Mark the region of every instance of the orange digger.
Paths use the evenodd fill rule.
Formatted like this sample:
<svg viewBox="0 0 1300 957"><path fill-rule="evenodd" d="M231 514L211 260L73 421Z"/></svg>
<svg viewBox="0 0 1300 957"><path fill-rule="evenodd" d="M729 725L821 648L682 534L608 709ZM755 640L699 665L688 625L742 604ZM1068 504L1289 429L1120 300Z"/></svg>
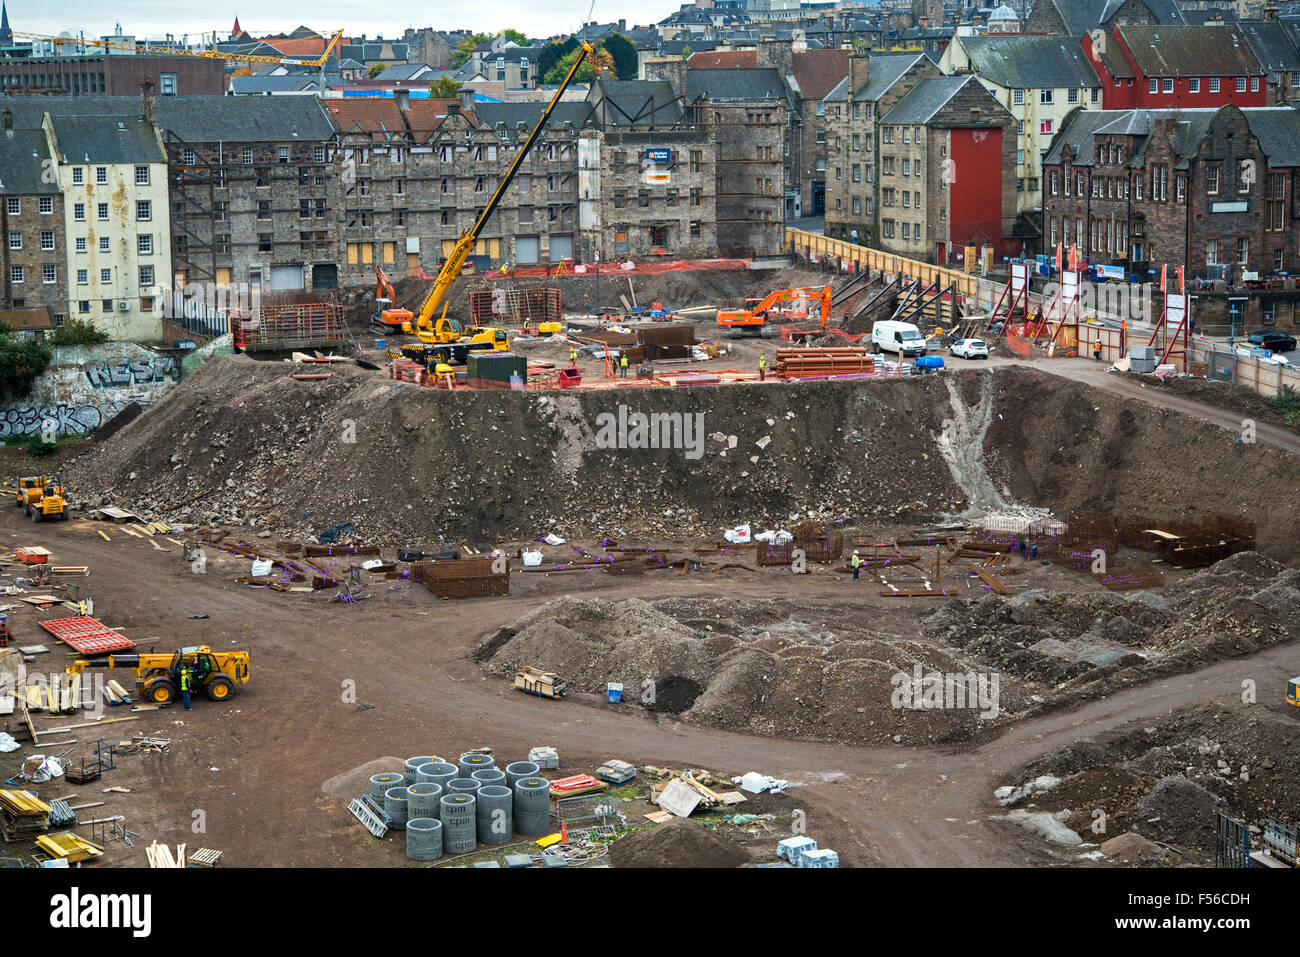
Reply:
<svg viewBox="0 0 1300 957"><path fill-rule="evenodd" d="M392 308L395 298L395 292L391 283L381 268L376 264L376 290L375 295L376 313L372 318L372 324L379 328L395 332L401 331L403 323L414 319L414 314L409 310L401 308Z"/></svg>
<svg viewBox="0 0 1300 957"><path fill-rule="evenodd" d="M822 288L804 287L777 290L761 300L749 299L743 309L717 310L717 323L730 329L732 339L750 337L772 338L779 333L779 324L806 320L816 312L820 311L821 328L826 330L831 313L832 295L830 285Z"/></svg>

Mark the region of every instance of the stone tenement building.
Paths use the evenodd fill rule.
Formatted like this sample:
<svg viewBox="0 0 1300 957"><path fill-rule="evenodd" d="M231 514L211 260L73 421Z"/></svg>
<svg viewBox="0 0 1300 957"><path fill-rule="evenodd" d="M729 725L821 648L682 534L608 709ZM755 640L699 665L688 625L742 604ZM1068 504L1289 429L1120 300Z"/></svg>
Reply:
<svg viewBox="0 0 1300 957"><path fill-rule="evenodd" d="M56 178L48 173L53 167L48 143L43 130L13 130L13 112L5 110L0 135L0 310L17 310L47 306L54 325L61 325L67 317L67 251L65 242L63 197Z"/></svg>
<svg viewBox="0 0 1300 957"><path fill-rule="evenodd" d="M1186 265L1188 278L1208 278L1211 272L1238 279L1243 270L1268 275L1295 270L1299 235L1292 209L1300 161L1300 112L1289 108L1241 108L1226 106L1218 109L1079 112L1059 137L1045 161L1044 237L1048 249L1058 242L1077 245L1082 261L1095 264L1122 264L1131 268Z"/></svg>
<svg viewBox="0 0 1300 957"><path fill-rule="evenodd" d="M852 56L849 77L825 98L828 147L828 176L825 221L825 234L847 239L856 231L858 241L865 245L880 246L879 202L879 143L877 121L923 80L943 76L938 66L922 53Z"/></svg>

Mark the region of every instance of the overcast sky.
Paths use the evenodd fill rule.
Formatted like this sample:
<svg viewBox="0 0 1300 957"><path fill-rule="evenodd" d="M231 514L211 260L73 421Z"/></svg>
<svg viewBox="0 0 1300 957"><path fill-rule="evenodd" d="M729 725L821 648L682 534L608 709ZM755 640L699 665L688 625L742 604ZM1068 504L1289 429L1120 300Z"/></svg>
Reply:
<svg viewBox="0 0 1300 957"><path fill-rule="evenodd" d="M168 32L178 35L216 31L224 39L237 15L244 30L260 35L287 32L303 24L327 35L342 27L346 35L399 36L406 27L463 28L487 33L511 27L536 37L575 32L586 17L592 0L506 0L502 2L470 4L416 4L386 0L370 0L366 3L320 0L308 3L288 3L281 0L235 0L230 4L208 4L170 0L117 0L111 4L85 0L6 0L11 27L16 31L56 34L66 31L97 36L112 33L118 21L126 34L157 39ZM592 18L602 23L626 19L629 26L660 21L685 0L597 0Z"/></svg>

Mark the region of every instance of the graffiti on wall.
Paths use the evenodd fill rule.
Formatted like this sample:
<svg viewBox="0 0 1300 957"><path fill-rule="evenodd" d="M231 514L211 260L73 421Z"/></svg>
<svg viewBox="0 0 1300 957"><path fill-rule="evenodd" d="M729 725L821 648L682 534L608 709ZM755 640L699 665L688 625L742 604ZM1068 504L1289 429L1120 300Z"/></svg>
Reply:
<svg viewBox="0 0 1300 957"><path fill-rule="evenodd" d="M178 380L180 376L179 366L169 356L158 356L150 359L121 357L87 363L84 368L85 375L91 386L97 388L110 388Z"/></svg>
<svg viewBox="0 0 1300 957"><path fill-rule="evenodd" d="M125 401L115 401L96 404L59 404L40 406L12 406L0 409L0 438L43 434L78 435L89 433L108 421L125 407Z"/></svg>

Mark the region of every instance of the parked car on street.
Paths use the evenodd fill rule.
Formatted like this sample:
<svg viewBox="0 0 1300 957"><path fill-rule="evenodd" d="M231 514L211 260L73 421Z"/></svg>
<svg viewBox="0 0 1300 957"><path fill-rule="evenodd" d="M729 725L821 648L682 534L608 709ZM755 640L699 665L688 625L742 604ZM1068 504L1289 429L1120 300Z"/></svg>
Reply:
<svg viewBox="0 0 1300 957"><path fill-rule="evenodd" d="M950 347L950 354L955 357L970 359L987 359L989 355L989 348L983 339L964 338L956 341Z"/></svg>
<svg viewBox="0 0 1300 957"><path fill-rule="evenodd" d="M1273 352L1289 352L1297 349L1297 339L1285 333L1277 331L1266 331L1252 334L1248 336L1248 342L1257 348L1267 349Z"/></svg>

